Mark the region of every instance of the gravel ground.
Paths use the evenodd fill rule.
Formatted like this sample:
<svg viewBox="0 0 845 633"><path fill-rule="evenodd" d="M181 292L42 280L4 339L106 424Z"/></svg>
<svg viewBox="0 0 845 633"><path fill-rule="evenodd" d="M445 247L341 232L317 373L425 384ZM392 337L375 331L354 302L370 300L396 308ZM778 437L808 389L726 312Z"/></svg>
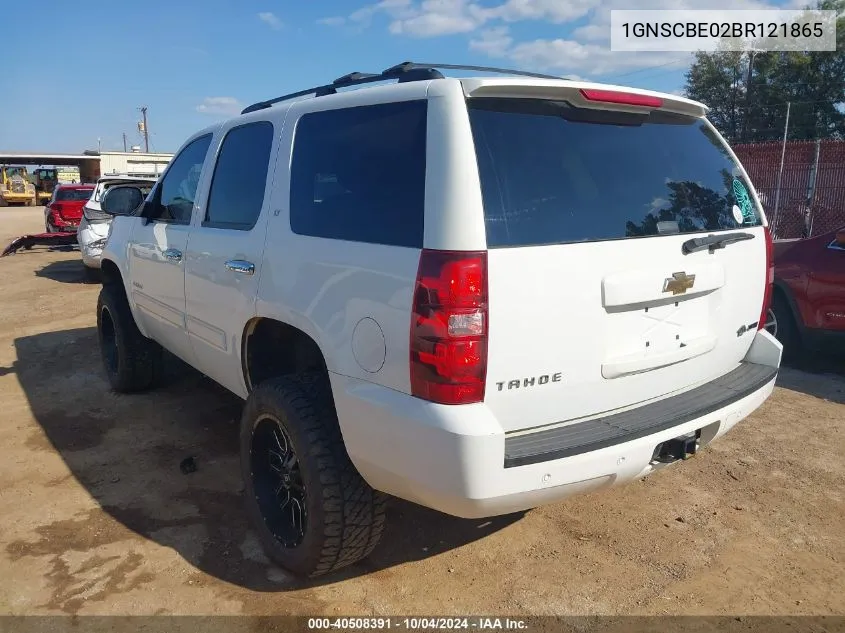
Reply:
<svg viewBox="0 0 845 633"><path fill-rule="evenodd" d="M512 516L480 521L457 520L401 501L392 503L386 536L370 560L332 578L310 583L297 582L265 560L243 514L236 453L239 401L189 369L175 369L168 386L150 394L129 397L110 393L102 374L96 342L94 308L100 285L86 278L77 251L31 250L0 260L0 444L5 448L0 470L0 614L462 614L845 614L845 462L845 377L817 364L810 371L783 368L776 391L760 410L699 456L635 484ZM0 244L42 226L42 209L0 209ZM178 465L185 456L195 457L198 472L183 476Z"/></svg>

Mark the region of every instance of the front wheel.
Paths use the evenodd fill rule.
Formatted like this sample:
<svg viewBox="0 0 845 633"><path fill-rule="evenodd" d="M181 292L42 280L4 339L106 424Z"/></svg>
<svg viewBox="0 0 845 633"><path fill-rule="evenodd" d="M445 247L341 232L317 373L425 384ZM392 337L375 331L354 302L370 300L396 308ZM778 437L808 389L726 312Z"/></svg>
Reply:
<svg viewBox="0 0 845 633"><path fill-rule="evenodd" d="M364 481L348 457L338 425L327 378L316 373L268 380L254 389L247 400L241 421L240 444L241 463L245 486L247 512L268 557L296 575L315 577L346 567L368 556L379 541L385 522L386 495L374 490Z"/></svg>
<svg viewBox="0 0 845 633"><path fill-rule="evenodd" d="M125 393L142 391L151 387L157 380L162 362L162 349L158 344L144 336L138 329L122 287L118 284L110 283L101 288L97 308L97 328L102 360L110 384L115 391Z"/></svg>

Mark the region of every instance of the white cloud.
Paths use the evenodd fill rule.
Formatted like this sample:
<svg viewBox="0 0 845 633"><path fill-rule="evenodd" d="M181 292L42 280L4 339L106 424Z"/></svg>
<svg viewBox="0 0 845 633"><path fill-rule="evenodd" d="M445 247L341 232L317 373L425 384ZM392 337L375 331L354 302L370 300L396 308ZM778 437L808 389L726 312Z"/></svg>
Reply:
<svg viewBox="0 0 845 633"><path fill-rule="evenodd" d="M482 25L487 19L485 11L479 7L464 0L423 0L418 7L411 6L407 3L403 4L399 9L392 12L393 21L389 24L389 31L394 34L401 34L421 38L472 32Z"/></svg>
<svg viewBox="0 0 845 633"><path fill-rule="evenodd" d="M362 7L349 15L349 21L361 24L368 24L374 15L381 13L385 13L395 18L409 17L416 14L413 9L413 5L412 0L381 0L380 2Z"/></svg>
<svg viewBox="0 0 845 633"><path fill-rule="evenodd" d="M560 0L507 0L496 6L484 6L473 0L382 0L358 9L348 16L348 21L368 26L375 15L384 13L390 20L388 28L391 33L417 37L429 37L471 32L493 21L513 22L529 20L544 20L558 24L582 17L599 4L602 0L572 0L568 2ZM334 18L324 18L320 23L338 25L344 23Z"/></svg>
<svg viewBox="0 0 845 633"><path fill-rule="evenodd" d="M232 116L239 114L243 110L244 106L239 100L233 97L224 96L220 97L206 97L201 104L196 106L196 111L204 114Z"/></svg>
<svg viewBox="0 0 845 633"><path fill-rule="evenodd" d="M257 14L259 19L270 27L275 30L281 29L282 25L281 21L274 13L270 12L261 12Z"/></svg>
<svg viewBox="0 0 845 633"><path fill-rule="evenodd" d="M658 210L664 207L669 205L669 201L667 199L660 197L655 197L649 205L652 210Z"/></svg>
<svg viewBox="0 0 845 633"><path fill-rule="evenodd" d="M379 0L356 10L346 17L323 18L320 23L337 26L353 25L361 29L370 26L376 17L386 18L388 32L398 36L426 38L467 33L469 50L495 58L509 59L524 68L533 70L596 76L629 75L641 69L658 68L657 74L687 67L691 56L658 52L627 53L610 51L610 10L631 8L630 0ZM542 22L563 26L576 20L585 21L565 36L559 38L518 41L508 25L520 22ZM709 9L744 9L775 8L774 2L779 0L709 0ZM700 9L701 0L638 0L637 9ZM809 0L783 0L790 4Z"/></svg>
<svg viewBox="0 0 845 633"><path fill-rule="evenodd" d="M582 17L600 4L600 0L506 0L502 5L485 10L486 16L490 19L498 18L508 22L512 22L528 20L546 20L553 23L562 23Z"/></svg>
<svg viewBox="0 0 845 633"><path fill-rule="evenodd" d="M576 38L580 40L594 41L599 40L605 40L609 39L610 33L610 28L609 23L607 25L601 24L589 24L579 27L574 30L572 35Z"/></svg>
<svg viewBox="0 0 845 633"><path fill-rule="evenodd" d="M345 17L341 16L330 16L332 17L322 18L317 20L317 23L328 26L340 26L344 25L347 21Z"/></svg>
<svg viewBox="0 0 845 633"><path fill-rule="evenodd" d="M509 34L509 29L504 26L489 29L482 31L479 37L471 40L469 44L470 50L472 50L484 53L491 57L505 57L507 54L513 42L513 38Z"/></svg>
<svg viewBox="0 0 845 633"><path fill-rule="evenodd" d="M532 41L519 43L508 51L507 56L527 68L550 71L566 71L592 75L604 75L642 68L661 66L661 70L681 69L688 67L690 56L678 57L678 53L665 53L653 52L643 53L613 52L607 46L590 43L583 44L574 40L560 39L549 40L540 39Z"/></svg>

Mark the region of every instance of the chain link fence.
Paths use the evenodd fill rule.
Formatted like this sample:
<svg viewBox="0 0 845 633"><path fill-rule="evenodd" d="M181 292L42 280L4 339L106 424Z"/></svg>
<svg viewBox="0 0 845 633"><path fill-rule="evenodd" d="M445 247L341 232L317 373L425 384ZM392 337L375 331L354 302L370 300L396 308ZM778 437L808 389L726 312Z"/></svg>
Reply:
<svg viewBox="0 0 845 633"><path fill-rule="evenodd" d="M742 144L732 146L749 175L754 186L757 190L776 239L785 239L817 236L845 226L845 141L825 139L814 141L787 141L785 151L777 214L775 210L778 194L778 182L783 144L778 141Z"/></svg>

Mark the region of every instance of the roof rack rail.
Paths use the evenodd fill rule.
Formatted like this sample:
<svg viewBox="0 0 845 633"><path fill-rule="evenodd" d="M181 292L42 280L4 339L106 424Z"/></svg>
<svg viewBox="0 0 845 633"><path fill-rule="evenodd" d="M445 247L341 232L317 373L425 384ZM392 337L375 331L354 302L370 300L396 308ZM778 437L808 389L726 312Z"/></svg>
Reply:
<svg viewBox="0 0 845 633"><path fill-rule="evenodd" d="M385 73L394 72L406 72L415 69L432 69L463 70L496 73L500 74L532 77L539 78L560 80L561 77L552 75L512 69L482 66L453 64L434 64L411 62L404 62L386 70Z"/></svg>
<svg viewBox="0 0 845 633"><path fill-rule="evenodd" d="M258 102L244 108L241 115L267 108L277 103L312 94L317 97L336 93L338 89L382 81L397 80L401 83L405 82L445 78L439 69L477 71L501 74L560 80L559 76L516 70L482 66L447 64L434 64L410 62L404 62L388 68L380 73L372 73L352 72L336 79L329 84L318 86L267 100Z"/></svg>

